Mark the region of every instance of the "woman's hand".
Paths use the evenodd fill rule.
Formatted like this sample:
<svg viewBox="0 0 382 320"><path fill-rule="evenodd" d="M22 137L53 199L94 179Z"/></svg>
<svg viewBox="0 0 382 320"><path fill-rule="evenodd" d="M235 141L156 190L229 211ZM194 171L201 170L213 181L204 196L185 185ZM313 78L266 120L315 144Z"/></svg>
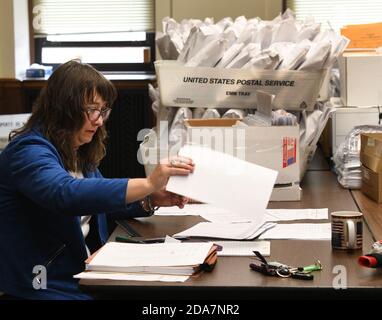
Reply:
<svg viewBox="0 0 382 320"><path fill-rule="evenodd" d="M131 203L138 200L142 199L148 195L160 190L164 188L167 183L170 176L179 175L185 176L194 171L194 165L193 161L189 158L183 157L175 157L170 160L163 163L157 165L154 170L149 177L145 178L139 178L129 179L126 190L126 203Z"/></svg>
<svg viewBox="0 0 382 320"><path fill-rule="evenodd" d="M194 164L191 158L183 157L175 157L162 164L158 164L155 168L153 172L146 178L149 184L153 190L160 190L165 187L167 183L170 176L178 175L185 176L194 171Z"/></svg>
<svg viewBox="0 0 382 320"><path fill-rule="evenodd" d="M157 206L162 207L177 206L182 209L187 202L188 202L188 198L169 192L165 190L161 190L155 192L151 194L151 198L152 204L155 208Z"/></svg>

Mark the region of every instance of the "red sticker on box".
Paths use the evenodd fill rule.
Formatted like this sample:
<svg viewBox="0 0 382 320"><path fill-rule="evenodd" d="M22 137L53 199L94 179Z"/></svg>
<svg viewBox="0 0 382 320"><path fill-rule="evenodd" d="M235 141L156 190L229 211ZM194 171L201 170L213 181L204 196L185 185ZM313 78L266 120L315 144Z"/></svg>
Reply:
<svg viewBox="0 0 382 320"><path fill-rule="evenodd" d="M287 137L283 137L283 166L281 167L285 168L295 163L296 163L296 138Z"/></svg>

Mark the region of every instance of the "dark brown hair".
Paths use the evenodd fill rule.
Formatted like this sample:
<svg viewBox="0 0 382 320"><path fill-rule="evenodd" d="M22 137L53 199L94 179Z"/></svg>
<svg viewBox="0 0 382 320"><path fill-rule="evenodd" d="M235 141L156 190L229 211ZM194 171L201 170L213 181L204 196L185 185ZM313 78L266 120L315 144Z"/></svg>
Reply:
<svg viewBox="0 0 382 320"><path fill-rule="evenodd" d="M79 170L84 171L94 170L105 155L105 147L106 131L104 126L98 128L91 142L83 145L78 148L77 152L74 150L72 141L75 133L82 128L86 119L86 115L84 111L84 104L93 102L96 94L97 94L106 102L107 106L111 107L117 96L116 90L112 83L90 65L84 64L76 60L72 60L59 66L50 77L45 88L42 89L38 98L35 103L32 115L28 121L21 129L13 131L10 136L10 140L21 134L29 131L35 127L39 127L43 135L55 146L59 153L66 169L70 171L75 171Z"/></svg>

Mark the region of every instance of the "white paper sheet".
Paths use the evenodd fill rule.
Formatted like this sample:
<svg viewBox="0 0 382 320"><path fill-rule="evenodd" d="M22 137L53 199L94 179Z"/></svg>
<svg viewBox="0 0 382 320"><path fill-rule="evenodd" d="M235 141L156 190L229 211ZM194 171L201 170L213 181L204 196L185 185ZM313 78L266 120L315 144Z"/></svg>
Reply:
<svg viewBox="0 0 382 320"><path fill-rule="evenodd" d="M229 212L228 210L214 207L208 204L188 204L182 209L175 207L163 207L156 211L154 215L167 216L198 215L211 222L223 223L230 222L247 222L250 220L243 217L241 217L236 213ZM265 218L266 221L282 221L305 220L313 220L328 219L328 208L321 208L319 209L266 209Z"/></svg>
<svg viewBox="0 0 382 320"><path fill-rule="evenodd" d="M221 208L217 208L212 206L208 204L186 204L183 209L179 209L181 208L175 206L173 207L160 207L156 212L155 210L155 215L164 215L162 216L173 215L177 216L186 215L198 215L202 216L202 214L208 213L225 214L230 212L226 210Z"/></svg>
<svg viewBox="0 0 382 320"><path fill-rule="evenodd" d="M232 213L227 210L219 208L214 207L209 204L188 204L182 209L175 207L162 207L158 209L155 213L155 215L164 216L180 216L191 215L200 216L207 220L211 222L217 222L221 223L232 222L250 222L250 219L241 216L235 213Z"/></svg>
<svg viewBox="0 0 382 320"><path fill-rule="evenodd" d="M96 272L92 271L90 272L83 272L73 276L74 278L85 279L120 280L127 281L150 281L171 282L185 282L190 276L168 275L157 274L139 273L116 273Z"/></svg>
<svg viewBox="0 0 382 320"><path fill-rule="evenodd" d="M254 256L253 251L258 251L264 256L270 256L270 241L216 241L215 244L222 246L222 251L217 252L218 256Z"/></svg>
<svg viewBox="0 0 382 320"><path fill-rule="evenodd" d="M202 217L206 220L216 223L238 223L251 222L249 218L246 218L234 213L214 213L211 212L207 213L202 213L201 216Z"/></svg>
<svg viewBox="0 0 382 320"><path fill-rule="evenodd" d="M166 235L164 242L165 243L179 243L182 241L177 239L176 239L170 236Z"/></svg>
<svg viewBox="0 0 382 320"><path fill-rule="evenodd" d="M249 239L253 239L262 233L270 228L272 228L277 224L273 223L265 223L259 227L252 223L219 223L205 222L201 222L188 229L174 235L175 236L200 237L204 237L225 239L242 240Z"/></svg>
<svg viewBox="0 0 382 320"><path fill-rule="evenodd" d="M267 209L265 216L266 221L282 221L303 220L313 220L328 219L328 208L323 208L321 209Z"/></svg>
<svg viewBox="0 0 382 320"><path fill-rule="evenodd" d="M195 164L195 169L193 173L187 176L171 176L166 188L169 191L189 197L211 205L218 208L222 208L235 213L247 219L251 220L255 227L261 226L264 222L264 210L266 209L278 172L239 159L227 154L212 150L207 147L203 147L194 145L186 145L179 150L179 155L192 158Z"/></svg>
<svg viewBox="0 0 382 320"><path fill-rule="evenodd" d="M303 223L297 223L295 224L278 224L273 228L263 233L258 239L290 239L313 240L331 240L331 223L315 223L311 224Z"/></svg>

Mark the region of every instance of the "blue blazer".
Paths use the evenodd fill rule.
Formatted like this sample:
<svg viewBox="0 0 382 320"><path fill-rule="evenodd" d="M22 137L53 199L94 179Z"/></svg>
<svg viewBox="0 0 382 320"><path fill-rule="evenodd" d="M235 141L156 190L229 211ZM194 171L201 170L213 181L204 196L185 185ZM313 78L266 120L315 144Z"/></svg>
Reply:
<svg viewBox="0 0 382 320"><path fill-rule="evenodd" d="M78 290L78 280L72 276L84 270L84 262L87 257L85 244L93 252L104 244L108 237L105 213L116 219L147 215L137 202L126 205L125 198L128 179L104 179L98 170L84 173L85 179L75 179L68 174L56 149L37 129L14 138L0 155L0 291L18 297L29 299L88 299L92 297ZM47 270L47 289L34 289L33 281L36 276L33 272L33 268L39 265L45 266ZM82 215L92 215L90 231L85 243L79 220Z"/></svg>

